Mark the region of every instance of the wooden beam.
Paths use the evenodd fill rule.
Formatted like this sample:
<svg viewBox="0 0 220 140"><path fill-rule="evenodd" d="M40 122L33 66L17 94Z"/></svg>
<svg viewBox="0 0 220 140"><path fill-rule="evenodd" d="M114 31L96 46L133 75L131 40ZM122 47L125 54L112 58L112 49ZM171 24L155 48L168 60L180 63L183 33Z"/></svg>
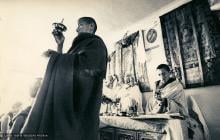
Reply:
<svg viewBox="0 0 220 140"><path fill-rule="evenodd" d="M182 80L184 87L186 87L186 82L184 68L182 57L181 50L181 46L180 45L178 33L177 29L176 16L175 17L173 20L174 22L174 29L176 40L177 46L178 50L177 48L179 56L179 61L181 70Z"/></svg>

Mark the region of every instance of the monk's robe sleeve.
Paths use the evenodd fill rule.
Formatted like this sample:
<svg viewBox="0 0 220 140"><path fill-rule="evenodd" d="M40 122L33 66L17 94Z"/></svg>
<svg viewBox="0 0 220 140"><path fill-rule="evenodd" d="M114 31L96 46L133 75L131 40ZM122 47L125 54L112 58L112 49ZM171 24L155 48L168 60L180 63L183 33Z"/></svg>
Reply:
<svg viewBox="0 0 220 140"><path fill-rule="evenodd" d="M105 78L106 71L107 59L107 50L103 41L99 39L94 39L83 49L78 53L79 55L79 64L80 64L84 65L81 67L84 72L88 74L88 76L96 77L97 76L101 78Z"/></svg>
<svg viewBox="0 0 220 140"><path fill-rule="evenodd" d="M80 112L84 112L89 109L88 104L88 103L93 102L98 102L93 104L97 104L97 107L93 107L97 110L94 112L99 112L100 105L98 103L102 102L101 101L102 87L102 81L105 76L106 71L107 57L107 53L106 48L102 40L98 39L92 39L90 43L85 46L78 52L77 53L77 63L79 63L74 65L78 66L77 71L76 69L74 70L78 72L78 74L76 74L77 83L75 83L76 88L73 88L78 90L74 92L76 93L80 93L81 94L76 94L75 97L76 100L74 101L77 107L76 107ZM100 94L95 94L98 93Z"/></svg>
<svg viewBox="0 0 220 140"><path fill-rule="evenodd" d="M172 98L168 98L168 105L167 109L169 113L179 113L183 115L187 114L186 113L186 109L185 111L186 106L185 101L184 91L182 90L179 91L178 90Z"/></svg>

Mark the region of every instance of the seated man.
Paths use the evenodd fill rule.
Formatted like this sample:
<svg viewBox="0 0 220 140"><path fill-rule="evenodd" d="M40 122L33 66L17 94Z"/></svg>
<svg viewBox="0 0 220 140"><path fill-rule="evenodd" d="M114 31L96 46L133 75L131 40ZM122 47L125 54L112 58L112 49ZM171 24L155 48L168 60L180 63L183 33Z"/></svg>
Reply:
<svg viewBox="0 0 220 140"><path fill-rule="evenodd" d="M171 73L168 65L164 64L162 64L157 67L157 73L159 77L159 80L155 82L155 87L153 91L153 97L148 101L146 109L146 113L166 113L164 112L171 113L179 113L184 116L187 116L187 107L186 103L185 96L182 84L176 79L171 77Z"/></svg>
<svg viewBox="0 0 220 140"><path fill-rule="evenodd" d="M155 87L153 91L153 96L148 100L146 108L146 114L151 113L178 113L183 116L184 116L185 120L183 126L187 126L188 130L188 132L183 132L187 134L189 139L198 140L208 139L206 138L205 138L203 133L204 131L202 127L200 127L200 122L189 116L186 98L185 97L184 90L182 84L176 79L171 77L171 71L168 65L164 64L160 64L156 69L157 69L157 73L159 77L159 80L155 82ZM175 125L169 126L171 131L168 131L171 133L172 137L174 137L175 133L180 130L175 129Z"/></svg>

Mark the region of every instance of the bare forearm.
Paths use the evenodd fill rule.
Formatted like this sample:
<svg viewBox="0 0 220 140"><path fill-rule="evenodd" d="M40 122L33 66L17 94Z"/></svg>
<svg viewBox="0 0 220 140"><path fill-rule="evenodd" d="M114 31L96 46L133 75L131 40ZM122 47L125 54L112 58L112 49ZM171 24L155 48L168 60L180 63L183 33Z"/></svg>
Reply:
<svg viewBox="0 0 220 140"><path fill-rule="evenodd" d="M57 52L62 54L63 52L63 44L59 44L57 47Z"/></svg>

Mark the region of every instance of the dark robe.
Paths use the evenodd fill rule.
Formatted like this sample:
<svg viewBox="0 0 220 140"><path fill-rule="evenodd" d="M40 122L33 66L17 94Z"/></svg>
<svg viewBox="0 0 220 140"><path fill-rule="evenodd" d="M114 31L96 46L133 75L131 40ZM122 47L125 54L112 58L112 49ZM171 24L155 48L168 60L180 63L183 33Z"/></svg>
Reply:
<svg viewBox="0 0 220 140"><path fill-rule="evenodd" d="M22 132L23 136L27 138L33 134L39 134L35 135L36 139L63 140L98 140L99 118L99 113L101 102L102 89L103 79L106 73L107 57L107 50L105 45L101 38L95 35L87 33L82 33L75 38L69 51L65 54L54 53L51 57L49 61L43 83L39 93L29 115Z"/></svg>

